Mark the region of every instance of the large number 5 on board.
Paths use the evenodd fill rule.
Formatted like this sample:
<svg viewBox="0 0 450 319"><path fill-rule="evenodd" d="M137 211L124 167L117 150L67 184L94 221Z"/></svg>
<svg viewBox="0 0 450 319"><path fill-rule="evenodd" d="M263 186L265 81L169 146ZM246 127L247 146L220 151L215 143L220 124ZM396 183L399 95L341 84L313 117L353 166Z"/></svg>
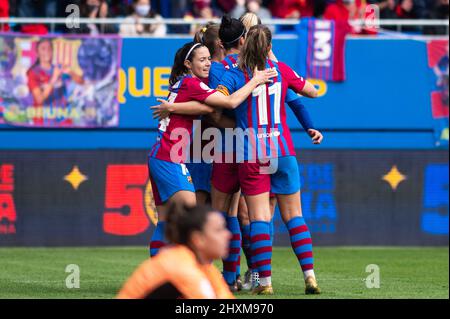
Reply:
<svg viewBox="0 0 450 319"><path fill-rule="evenodd" d="M268 125L268 104L266 92L266 85L259 85L252 93L252 97L257 97L258 103L259 125ZM277 82L270 86L268 89L269 96L274 95L274 103L273 107L274 111L274 124L281 124L280 114L281 104L281 83Z"/></svg>

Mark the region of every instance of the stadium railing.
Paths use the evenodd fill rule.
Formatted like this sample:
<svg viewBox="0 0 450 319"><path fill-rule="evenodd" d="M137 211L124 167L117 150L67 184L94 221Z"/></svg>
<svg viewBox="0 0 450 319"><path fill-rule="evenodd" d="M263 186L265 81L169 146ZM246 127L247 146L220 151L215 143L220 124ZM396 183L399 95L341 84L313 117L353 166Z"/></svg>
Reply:
<svg viewBox="0 0 450 319"><path fill-rule="evenodd" d="M3 31L4 24L44 24L50 26L50 32L54 32L55 25L68 24L108 24L112 25L129 24L134 24L135 22L125 18L78 18L70 16L63 18L20 18L14 17L4 18L0 18L0 31ZM382 29L384 27L395 27L398 32L402 32L404 27L445 27L446 32L445 34L449 35L449 20L439 20L413 19L409 20L403 19L372 19L368 20L361 19L349 21L352 26L370 26ZM220 22L220 19L194 19L172 18L158 19L146 18L139 21L143 24L153 24L180 25L201 25L212 21L218 23ZM296 25L301 21L298 19L267 19L262 21L265 25L284 26L292 26Z"/></svg>

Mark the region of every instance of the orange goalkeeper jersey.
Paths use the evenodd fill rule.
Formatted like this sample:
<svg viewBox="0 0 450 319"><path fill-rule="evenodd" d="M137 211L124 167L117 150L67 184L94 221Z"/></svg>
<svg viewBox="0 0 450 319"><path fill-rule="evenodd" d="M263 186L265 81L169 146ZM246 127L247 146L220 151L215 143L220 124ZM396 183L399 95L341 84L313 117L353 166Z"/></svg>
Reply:
<svg viewBox="0 0 450 319"><path fill-rule="evenodd" d="M165 299L175 299L179 298L190 299L235 299L223 278L222 274L212 264L206 265L201 265L197 260L193 252L188 248L181 245L166 248L161 250L158 255L142 263L126 282L116 297L120 299L142 299L146 298Z"/></svg>

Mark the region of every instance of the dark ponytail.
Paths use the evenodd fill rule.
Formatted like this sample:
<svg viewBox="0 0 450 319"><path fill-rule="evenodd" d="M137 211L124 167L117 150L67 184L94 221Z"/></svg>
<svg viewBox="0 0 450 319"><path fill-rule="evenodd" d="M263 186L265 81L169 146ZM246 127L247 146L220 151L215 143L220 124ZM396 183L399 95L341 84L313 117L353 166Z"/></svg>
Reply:
<svg viewBox="0 0 450 319"><path fill-rule="evenodd" d="M198 45L191 51L192 47L197 44L194 42L190 42L185 44L182 48L178 49L175 56L169 80L170 87L177 83L180 77L188 73L189 69L185 66L184 61L187 60L192 61L195 51L204 45ZM189 56L187 56L188 54L189 52Z"/></svg>
<svg viewBox="0 0 450 319"><path fill-rule="evenodd" d="M167 213L166 230L165 234L169 242L175 244L179 244L189 246L192 233L196 231L202 232L207 221L208 215L214 211L211 207L205 206L197 206L191 207L174 204L169 208Z"/></svg>
<svg viewBox="0 0 450 319"><path fill-rule="evenodd" d="M219 37L225 49L228 50L232 48L237 48L239 44L239 40L245 35L246 31L245 27L242 22L236 19L232 18L228 15L223 15L219 31Z"/></svg>

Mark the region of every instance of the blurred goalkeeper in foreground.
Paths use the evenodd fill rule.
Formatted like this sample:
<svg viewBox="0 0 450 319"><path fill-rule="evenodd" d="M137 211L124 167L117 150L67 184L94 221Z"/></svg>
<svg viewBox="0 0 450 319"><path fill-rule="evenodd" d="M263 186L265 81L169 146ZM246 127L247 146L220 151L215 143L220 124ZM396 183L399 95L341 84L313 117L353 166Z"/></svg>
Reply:
<svg viewBox="0 0 450 319"><path fill-rule="evenodd" d="M178 298L195 299L227 299L234 298L221 274L213 264L213 260L226 257L228 253L228 247L231 233L227 230L225 220L221 214L207 207L201 206L190 208L186 207L182 208L172 206L167 215L166 236L172 245L162 249L158 255L142 263L126 282L116 298L122 299L129 298L140 299L144 298L159 299L174 299Z"/></svg>

